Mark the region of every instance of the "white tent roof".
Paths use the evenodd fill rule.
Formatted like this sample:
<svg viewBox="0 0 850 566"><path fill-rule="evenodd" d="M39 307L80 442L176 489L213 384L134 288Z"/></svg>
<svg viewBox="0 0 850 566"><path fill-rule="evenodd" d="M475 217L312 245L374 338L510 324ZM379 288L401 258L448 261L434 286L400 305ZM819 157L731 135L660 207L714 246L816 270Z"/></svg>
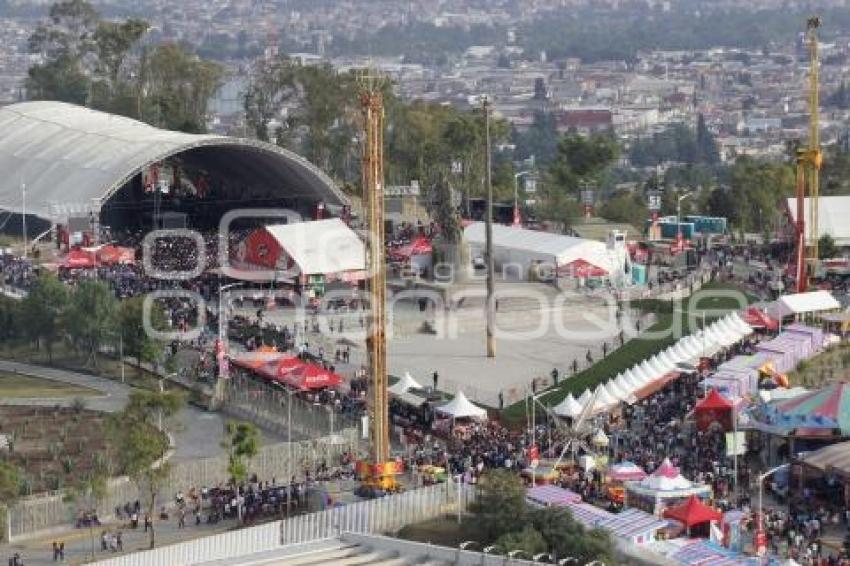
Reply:
<svg viewBox="0 0 850 566"><path fill-rule="evenodd" d="M654 380L661 376L654 368L652 368L649 364L647 360L644 360L640 365L641 370L643 370L644 374L647 375L650 380Z"/></svg>
<svg viewBox="0 0 850 566"><path fill-rule="evenodd" d="M356 233L338 218L324 220L286 224L269 225L264 228L296 263L301 273L306 275L338 273L348 271L365 270L365 246Z"/></svg>
<svg viewBox="0 0 850 566"><path fill-rule="evenodd" d="M677 363L687 361L693 359L693 356L685 349L680 341L675 343L672 347L678 361Z"/></svg>
<svg viewBox="0 0 850 566"><path fill-rule="evenodd" d="M669 350L664 350L658 354L658 358L659 362L665 369L665 371L669 371L675 368L675 361L671 358L669 354Z"/></svg>
<svg viewBox="0 0 850 566"><path fill-rule="evenodd" d="M627 395L631 394L634 390L633 384L628 379L625 374L619 374L613 381L613 382L619 390L623 392Z"/></svg>
<svg viewBox="0 0 850 566"><path fill-rule="evenodd" d="M682 359L675 349L675 345L673 345L664 350L664 354L669 360L675 364L679 362Z"/></svg>
<svg viewBox="0 0 850 566"><path fill-rule="evenodd" d="M653 380L653 379L641 366L637 365L632 368L633 375L637 378L637 380L639 387L642 387Z"/></svg>
<svg viewBox="0 0 850 566"><path fill-rule="evenodd" d="M840 308L840 305L830 292L822 290L810 292L787 295L782 296L767 307L766 312L771 316L778 318L812 312L821 312Z"/></svg>
<svg viewBox="0 0 850 566"><path fill-rule="evenodd" d="M552 409L555 414L562 417L576 418L583 412L583 405L576 400L571 393Z"/></svg>
<svg viewBox="0 0 850 566"><path fill-rule="evenodd" d="M250 185L273 190L272 196L296 199L322 200L335 206L345 204L347 199L328 177L302 157L275 145L258 141L205 134L198 135L162 130L136 120L66 103L51 101L32 101L0 107L0 172L0 198L6 211L22 212L21 183L27 186L26 212L54 222L61 207L62 214L88 215L94 199L102 204L143 169L175 155L191 152L213 179L223 175L236 176L234 183L243 187L247 198L263 196Z"/></svg>
<svg viewBox="0 0 850 566"><path fill-rule="evenodd" d="M412 378L409 372L406 371L400 380L388 388L388 392L398 395L402 394L411 389L423 389L422 385Z"/></svg>
<svg viewBox="0 0 850 566"><path fill-rule="evenodd" d="M664 366L659 360L657 355L655 355L648 362L650 366L656 371L657 375L663 375L667 373L668 369L664 367Z"/></svg>
<svg viewBox="0 0 850 566"><path fill-rule="evenodd" d="M620 401L625 401L629 396L630 392L626 391L617 384L616 379L611 379L606 384L606 388L610 395L616 399Z"/></svg>
<svg viewBox="0 0 850 566"><path fill-rule="evenodd" d="M665 459L656 471L639 482L639 485L643 488L662 491L668 491L682 489L687 489L693 486L692 482L683 477L675 467L670 463L669 459Z"/></svg>
<svg viewBox="0 0 850 566"><path fill-rule="evenodd" d="M631 369L627 369L624 373L622 377L623 384L625 389L630 392L633 392L640 388L642 385L636 376L632 373Z"/></svg>
<svg viewBox="0 0 850 566"><path fill-rule="evenodd" d="M818 207L818 238L828 234L833 238L837 246L842 247L850 246L850 225L847 221L850 216L850 196L819 196ZM796 221L797 211L796 198L787 198L787 207L792 219L792 223ZM808 223L810 216L811 200L808 196L804 202L804 217ZM807 230L807 238L809 234Z"/></svg>
<svg viewBox="0 0 850 566"><path fill-rule="evenodd" d="M493 239L494 253L521 254L545 261L553 262L560 266L566 265L578 259L584 260L611 273L617 272L619 266L615 266L605 244L597 241L534 230L530 230L495 224L493 224ZM485 223L475 222L464 228L464 237L467 243L473 246L480 247L485 244Z"/></svg>
<svg viewBox="0 0 850 566"><path fill-rule="evenodd" d="M585 389L578 399L578 402L583 406L587 404L590 400L593 394L593 392L589 389Z"/></svg>
<svg viewBox="0 0 850 566"><path fill-rule="evenodd" d="M448 403L437 408L438 411L454 418L463 418L467 417L480 418L486 418L487 414L486 410L478 407L468 400L468 399L462 391L459 391L453 399Z"/></svg>
<svg viewBox="0 0 850 566"><path fill-rule="evenodd" d="M596 401L594 405L594 410L606 409L612 406L617 405L619 401L611 395L604 385L600 384L597 388Z"/></svg>

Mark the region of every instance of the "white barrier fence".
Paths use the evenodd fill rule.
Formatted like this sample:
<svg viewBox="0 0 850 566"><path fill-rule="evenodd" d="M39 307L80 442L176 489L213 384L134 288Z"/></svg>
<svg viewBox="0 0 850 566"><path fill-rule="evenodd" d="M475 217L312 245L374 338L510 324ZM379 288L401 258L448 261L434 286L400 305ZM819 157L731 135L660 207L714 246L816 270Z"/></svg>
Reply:
<svg viewBox="0 0 850 566"><path fill-rule="evenodd" d="M439 484L373 500L368 500L267 524L117 557L94 563L100 566L171 566L197 564L218 560L223 560L276 549L286 545L311 542L336 536L344 532L374 534L394 531L408 524L434 518L450 512L465 512L475 496L474 488L462 484L446 483Z"/></svg>

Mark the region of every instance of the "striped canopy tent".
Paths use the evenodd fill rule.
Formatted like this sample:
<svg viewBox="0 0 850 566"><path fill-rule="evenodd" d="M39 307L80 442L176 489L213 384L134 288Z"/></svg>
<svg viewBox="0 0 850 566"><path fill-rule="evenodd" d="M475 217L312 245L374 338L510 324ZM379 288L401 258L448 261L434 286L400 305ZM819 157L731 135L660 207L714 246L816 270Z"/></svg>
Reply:
<svg viewBox="0 0 850 566"><path fill-rule="evenodd" d="M628 461L624 461L619 463L611 465L607 473L608 478L613 481L638 481L647 477L646 473L643 469L632 462Z"/></svg>
<svg viewBox="0 0 850 566"><path fill-rule="evenodd" d="M667 526L666 522L637 509L627 509L620 513L615 514L590 504L584 503L570 503L567 507L574 519L580 522L588 529L601 528L609 532L614 539L624 539L635 544L641 544L653 541L657 532L661 530Z"/></svg>
<svg viewBox="0 0 850 566"><path fill-rule="evenodd" d="M818 436L837 431L839 436L850 436L850 384L842 381L823 388L789 399L769 403L760 414L755 417L756 423L766 424L778 432L793 433L797 436L803 436L804 431Z"/></svg>

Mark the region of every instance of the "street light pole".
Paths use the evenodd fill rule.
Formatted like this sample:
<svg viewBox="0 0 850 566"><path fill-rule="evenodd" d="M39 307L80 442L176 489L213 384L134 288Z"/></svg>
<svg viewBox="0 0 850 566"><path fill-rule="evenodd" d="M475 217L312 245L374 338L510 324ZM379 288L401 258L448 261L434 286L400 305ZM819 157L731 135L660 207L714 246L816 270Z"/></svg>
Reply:
<svg viewBox="0 0 850 566"><path fill-rule="evenodd" d="M23 257L25 260L28 256L27 243L26 216L26 185L22 180L21 184L22 204L22 226L23 248Z"/></svg>
<svg viewBox="0 0 850 566"><path fill-rule="evenodd" d="M495 358L495 338L494 334L495 326L494 268L492 223L493 209L492 175L490 127L490 103L488 97L483 98L483 107L485 123L485 140L486 162L485 178L486 182L487 202L485 214L485 237L487 278L486 279L487 296L486 303L486 349L488 358Z"/></svg>
<svg viewBox="0 0 850 566"><path fill-rule="evenodd" d="M686 193L677 197L677 244L681 244L683 242L683 238L681 226L681 205L682 201L686 199L691 197L694 193Z"/></svg>

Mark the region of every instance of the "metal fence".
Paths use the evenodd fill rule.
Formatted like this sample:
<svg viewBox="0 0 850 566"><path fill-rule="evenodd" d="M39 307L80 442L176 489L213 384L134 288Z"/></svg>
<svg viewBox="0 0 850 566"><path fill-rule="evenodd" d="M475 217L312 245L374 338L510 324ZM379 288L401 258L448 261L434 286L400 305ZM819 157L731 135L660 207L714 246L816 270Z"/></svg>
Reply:
<svg viewBox="0 0 850 566"><path fill-rule="evenodd" d="M291 425L293 439L333 435L342 429L355 429L360 427L360 417L351 413L333 409L329 406L321 404L313 404L297 397L292 393L237 374L228 380L225 390L224 411L238 417L252 422L283 437L287 437L287 431Z"/></svg>
<svg viewBox="0 0 850 566"><path fill-rule="evenodd" d="M250 470L263 480L285 479L289 472L300 477L305 469L315 469L317 464L323 461L329 465L335 464L344 452L356 452L359 440L357 430L348 428L336 432L333 438L323 437L314 440L276 444L262 447L257 455L251 462ZM85 503L67 501L64 493L56 492L21 499L10 511L7 536L14 540L29 536L73 522L81 509L85 508ZM212 457L173 464L169 481L161 491L157 506L170 504L175 493L179 491L187 492L193 486L197 487L217 485L227 479L227 455ZM137 485L124 476L111 481L105 497L98 505L98 513L101 518L111 516L117 506L140 499Z"/></svg>
<svg viewBox="0 0 850 566"><path fill-rule="evenodd" d="M100 566L170 566L178 564L193 564L215 560L225 560L256 553L270 551L285 545L310 542L329 538L345 532L372 534L394 531L408 524L437 517L450 512L465 512L475 496L474 488L458 483L444 483L374 500L364 501L228 533L210 536L161 548L121 556L94 563Z"/></svg>

